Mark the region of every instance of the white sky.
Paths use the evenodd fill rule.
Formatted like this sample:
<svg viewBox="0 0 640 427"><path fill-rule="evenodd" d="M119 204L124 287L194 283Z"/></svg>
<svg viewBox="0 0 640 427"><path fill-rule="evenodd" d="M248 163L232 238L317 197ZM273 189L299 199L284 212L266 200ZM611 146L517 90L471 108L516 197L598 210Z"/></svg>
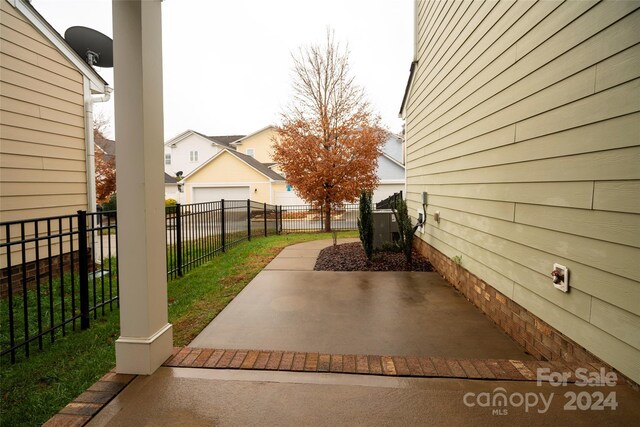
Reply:
<svg viewBox="0 0 640 427"><path fill-rule="evenodd" d="M190 128L209 135L248 134L278 121L279 114L291 98L291 53L306 45L322 43L328 26L335 30L336 40L349 45L351 69L357 83L365 88L368 98L386 126L393 132L401 131L402 121L397 118L413 54L413 0L165 0L163 4L164 132L166 140ZM32 4L59 33L63 34L68 27L78 25L92 28L112 37L111 0L33 0ZM95 108L113 119L113 101ZM97 69L115 90L112 69Z"/></svg>

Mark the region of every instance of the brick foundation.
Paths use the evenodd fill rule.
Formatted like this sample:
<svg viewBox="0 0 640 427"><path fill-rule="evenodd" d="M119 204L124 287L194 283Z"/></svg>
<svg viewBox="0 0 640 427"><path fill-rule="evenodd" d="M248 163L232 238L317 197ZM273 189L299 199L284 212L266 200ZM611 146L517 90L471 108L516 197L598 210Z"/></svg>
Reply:
<svg viewBox="0 0 640 427"><path fill-rule="evenodd" d="M578 344L488 284L465 269L457 263L420 239L414 239L415 247L422 255L426 257L441 276L458 291L536 359L542 361L562 361L570 363L593 363L605 366L614 371L610 366ZM637 384L616 371L618 376L637 389Z"/></svg>
<svg viewBox="0 0 640 427"><path fill-rule="evenodd" d="M51 278L59 278L61 267L63 273L69 272L73 263L75 271L79 271L78 261L79 255L77 250L72 253L66 253L61 256L59 255L43 258L37 261L31 261L24 264L15 265L11 267L11 281L13 294L21 294L23 287L23 271L26 278L27 289L33 288L36 283L36 270L39 269L41 283L48 283L49 275L49 262L51 262ZM0 298L4 298L8 296L9 271L7 267L0 270ZM88 251L89 271L92 270L91 252Z"/></svg>

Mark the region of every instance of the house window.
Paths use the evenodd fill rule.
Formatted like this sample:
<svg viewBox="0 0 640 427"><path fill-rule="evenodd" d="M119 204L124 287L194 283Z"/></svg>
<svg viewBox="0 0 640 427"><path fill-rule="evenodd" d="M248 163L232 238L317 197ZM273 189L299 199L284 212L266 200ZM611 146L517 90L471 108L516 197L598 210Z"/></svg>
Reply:
<svg viewBox="0 0 640 427"><path fill-rule="evenodd" d="M292 191L292 187L289 183L288 185L287 183L286 190L288 192Z"/></svg>
<svg viewBox="0 0 640 427"><path fill-rule="evenodd" d="M165 165L171 165L171 154L169 153L165 153Z"/></svg>
<svg viewBox="0 0 640 427"><path fill-rule="evenodd" d="M253 148L247 148L246 153L248 156L253 157L255 156L255 149Z"/></svg>
<svg viewBox="0 0 640 427"><path fill-rule="evenodd" d="M198 151L190 151L190 162L197 162L198 160Z"/></svg>

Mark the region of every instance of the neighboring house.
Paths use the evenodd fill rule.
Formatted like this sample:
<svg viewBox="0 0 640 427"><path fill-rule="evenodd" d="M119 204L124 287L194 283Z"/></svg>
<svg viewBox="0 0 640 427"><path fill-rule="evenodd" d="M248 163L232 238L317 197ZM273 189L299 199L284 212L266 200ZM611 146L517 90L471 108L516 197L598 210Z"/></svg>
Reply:
<svg viewBox="0 0 640 427"><path fill-rule="evenodd" d="M206 162L223 148L228 148L230 142L240 139L244 135L218 136L209 137L200 133L188 129L165 143L164 154L165 172L172 176L176 176L177 172L182 172L182 176L186 176Z"/></svg>
<svg viewBox="0 0 640 427"><path fill-rule="evenodd" d="M277 134L276 127L268 126L247 136L205 136L195 131L188 131L171 140L165 144L165 170L171 174L181 170L185 177L189 175L190 188L194 188L196 181L203 175L191 176L191 172L198 168L226 147L239 153L252 158L261 164L261 169L268 168L272 171L270 176L280 183L284 180L281 172L273 159L272 146ZM390 133L388 139L383 148L383 153L378 160L378 174L380 178L380 185L373 194L374 203L382 200L395 193L405 189L405 180L403 142L401 137ZM272 193L268 198L261 196L260 201L282 205L296 205L307 204L304 200L300 198L291 185L275 185ZM200 184L208 189L206 193L210 196L214 194L246 195L246 185L240 189L230 190L228 186L223 190L213 192L210 179ZM198 152L198 162L186 161L187 157L186 153L193 153ZM188 197L189 200L198 200L203 201L205 192L201 191L198 197ZM249 195L252 199L256 196L255 192Z"/></svg>
<svg viewBox="0 0 640 427"><path fill-rule="evenodd" d="M179 186L178 181L175 177L171 176L165 172L164 176L165 192L165 199L172 199L179 203L184 203L184 198Z"/></svg>
<svg viewBox="0 0 640 427"><path fill-rule="evenodd" d="M72 50L66 42L26 0L0 0L0 50L2 55L0 77L0 157L0 222L74 213L78 210L95 210L95 191L93 157L93 119L91 113L92 95L101 95L111 92L106 82Z"/></svg>
<svg viewBox="0 0 640 427"><path fill-rule="evenodd" d="M230 200L250 200L273 204L275 199L275 193L284 191L286 184L284 178L254 158L238 152L232 148L222 148L212 157L189 174L185 176L183 180L186 197L186 203L196 203L214 201L223 199Z"/></svg>
<svg viewBox="0 0 640 427"><path fill-rule="evenodd" d="M379 202L398 192L405 190L405 177L404 156L403 147L405 146L401 137L390 132L382 149L383 154L378 159L378 165L377 174L379 178L379 184L372 196L373 203Z"/></svg>
<svg viewBox="0 0 640 427"><path fill-rule="evenodd" d="M116 156L116 148L115 141L110 139L106 138L99 134L94 134L94 141L95 153L99 152L103 154L106 161L115 160Z"/></svg>
<svg viewBox="0 0 640 427"><path fill-rule="evenodd" d="M636 382L640 382L640 110L640 2L471 2L453 7L451 2L421 1L416 1L415 57L401 112L406 121L407 195L412 216L421 211L426 197L427 225L417 235L419 249L429 256L432 263L501 327L538 359L602 360ZM569 268L569 293L555 289L550 278L556 262Z"/></svg>
<svg viewBox="0 0 640 427"><path fill-rule="evenodd" d="M239 152L254 158L262 163L273 164L273 153L271 148L273 144L273 140L277 134L276 128L273 126L268 126L251 134L238 139L230 143L230 146L235 148Z"/></svg>

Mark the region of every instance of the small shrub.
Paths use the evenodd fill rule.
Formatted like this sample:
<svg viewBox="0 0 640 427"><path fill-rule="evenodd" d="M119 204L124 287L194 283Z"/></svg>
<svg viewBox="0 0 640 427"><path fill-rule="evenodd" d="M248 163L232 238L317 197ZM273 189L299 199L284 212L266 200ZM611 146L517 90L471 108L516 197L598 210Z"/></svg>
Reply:
<svg viewBox="0 0 640 427"><path fill-rule="evenodd" d="M117 199L115 191L109 198L109 200L103 204L102 203L102 207L103 211L113 211L117 210Z"/></svg>
<svg viewBox="0 0 640 427"><path fill-rule="evenodd" d="M413 228L408 212L407 202L399 196L393 205L392 203L392 210L398 225L399 237L398 244L404 253L407 262L410 266L412 262L412 245L415 231L417 227Z"/></svg>
<svg viewBox="0 0 640 427"><path fill-rule="evenodd" d="M169 214L173 214L176 213L176 208L177 202L175 199L169 198L165 200L165 212Z"/></svg>
<svg viewBox="0 0 640 427"><path fill-rule="evenodd" d="M362 190L360 198L358 224L359 236L368 259L371 260L373 253L373 235L374 237L373 226L372 195L370 191Z"/></svg>

